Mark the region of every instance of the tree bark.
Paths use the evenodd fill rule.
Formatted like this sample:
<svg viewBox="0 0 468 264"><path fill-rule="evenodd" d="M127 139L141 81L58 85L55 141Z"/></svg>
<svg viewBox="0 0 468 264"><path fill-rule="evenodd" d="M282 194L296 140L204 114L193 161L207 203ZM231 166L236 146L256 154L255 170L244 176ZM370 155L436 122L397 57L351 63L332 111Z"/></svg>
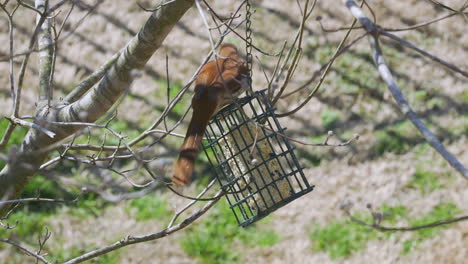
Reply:
<svg viewBox="0 0 468 264"><path fill-rule="evenodd" d="M45 148L71 135L82 127L76 126L67 126L52 124L42 120L57 122L94 122L109 110L125 90L129 88L132 81L131 70L141 69L160 46L173 27L193 4L195 0L178 0L173 2L169 1L151 15L140 31L121 52L116 62L104 76L100 82L81 98L72 104L67 105L60 102L52 103L50 107L46 104L39 104L36 111L36 122L57 134L53 139L35 129L29 130L20 148L11 150L7 164L0 173L0 199L5 200L17 199L21 194L30 177L36 173L38 168L44 161L48 154ZM0 217L4 216L8 210L9 206L5 206L0 209Z"/></svg>

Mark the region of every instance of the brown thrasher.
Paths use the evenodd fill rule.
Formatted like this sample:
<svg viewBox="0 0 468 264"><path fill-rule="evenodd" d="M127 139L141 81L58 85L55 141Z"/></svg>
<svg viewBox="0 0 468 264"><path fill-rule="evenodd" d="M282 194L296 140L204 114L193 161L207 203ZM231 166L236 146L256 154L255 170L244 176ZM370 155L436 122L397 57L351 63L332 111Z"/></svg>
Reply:
<svg viewBox="0 0 468 264"><path fill-rule="evenodd" d="M203 66L196 80L195 93L192 99L193 114L187 130L186 136L180 151L178 159L175 164L175 168L172 182L177 185L184 185L188 184L193 173L195 159L201 147L201 143L208 123L212 116L224 106L230 103L247 88L250 80L246 66L239 56L237 48L231 44L221 44L219 51L219 57Z"/></svg>

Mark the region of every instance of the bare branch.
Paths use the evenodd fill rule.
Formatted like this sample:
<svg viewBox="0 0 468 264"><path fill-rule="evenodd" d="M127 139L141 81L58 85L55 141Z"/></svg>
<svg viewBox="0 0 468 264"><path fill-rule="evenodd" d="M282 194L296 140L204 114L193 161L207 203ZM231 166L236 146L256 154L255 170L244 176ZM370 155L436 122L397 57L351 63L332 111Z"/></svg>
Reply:
<svg viewBox="0 0 468 264"><path fill-rule="evenodd" d="M209 10L217 19L221 21L224 26L226 26L227 30L229 30L245 42L247 42L246 38L236 31L236 27L231 27L230 23L226 23L222 20L228 20L224 18L215 12L213 8L211 8L211 7L207 1L203 0L203 1L207 6ZM267 52L263 50L256 46L257 45L252 44L252 48L253 48L259 52L267 56L277 56L281 53L280 52L276 53L277 54ZM238 10L228 19L230 20L237 18L236 15L240 7L242 7L246 1L247 0L245 0L239 5Z"/></svg>
<svg viewBox="0 0 468 264"><path fill-rule="evenodd" d="M38 34L38 46L40 50L39 57L39 101L47 101L47 105L50 105L50 101L52 97L51 79L50 79L52 70L53 52L53 46L51 32L51 22L50 18L46 17L43 23L40 27L40 30ZM44 0L35 0L35 7L39 13L37 16L37 23L38 25L42 18L41 14L46 12L47 10L48 1Z"/></svg>
<svg viewBox="0 0 468 264"><path fill-rule="evenodd" d="M115 54L105 63L96 71L89 76L74 88L64 99L65 102L73 103L74 102L80 98L94 85L105 75L110 68L110 67L114 65L120 55L120 52L119 52Z"/></svg>
<svg viewBox="0 0 468 264"><path fill-rule="evenodd" d="M180 215L197 202L199 201L194 199L182 208L177 211L174 215L167 227L167 228L171 228ZM195 197L198 199L202 197L214 184L216 181L216 179L214 179Z"/></svg>
<svg viewBox="0 0 468 264"><path fill-rule="evenodd" d="M283 99L296 93L306 88L324 71L330 63L350 49L350 48L358 42L368 34L369 33L365 32L354 39L348 44L340 49L338 53L334 53L336 54L330 58L327 62L320 67L320 69L314 72L313 76L302 85L294 90L285 94L280 98Z"/></svg>
<svg viewBox="0 0 468 264"><path fill-rule="evenodd" d="M186 227L192 223L205 213L215 204L219 201L220 195L222 193L222 189L216 193L215 197L219 198L208 202L199 210L178 224L171 227L165 229L159 232L141 236L127 236L119 241L115 243L105 247L89 252L80 256L64 262L64 264L73 264L80 263L85 261L107 253L120 248L133 244L149 241L155 240L169 235L182 229Z"/></svg>
<svg viewBox="0 0 468 264"><path fill-rule="evenodd" d="M25 120L19 119L21 118L11 117L4 117L7 119L11 122L15 124L15 125L19 125L31 128L36 129L51 138L54 138L56 134L53 132L41 126L36 123L29 122Z"/></svg>
<svg viewBox="0 0 468 264"><path fill-rule="evenodd" d="M305 23L312 11L315 7L317 1L315 0L314 1L309 12L308 9L309 0L307 0L304 5L304 10L298 34L295 38L298 38L297 48L295 50L295 54L293 59L287 71L286 77L284 82L282 86L276 95L273 99L271 104L274 106L282 95L292 77L297 66L302 53L302 43L303 35L305 27ZM293 49L292 46L290 52L287 57L289 58L290 53ZM293 46L296 44L294 42ZM285 59L285 64L287 61ZM281 75L281 70L280 73Z"/></svg>
<svg viewBox="0 0 468 264"><path fill-rule="evenodd" d="M452 13L440 17L438 18L432 19L428 21L423 22L410 26L403 28L397 28L383 27L382 29L386 31L406 31L420 28L446 19L454 16L458 14L456 13Z"/></svg>
<svg viewBox="0 0 468 264"><path fill-rule="evenodd" d="M398 232L414 231L436 227L455 223L468 220L468 215L459 217L442 220L435 221L427 224L417 226L399 227L390 227L382 226L381 222L384 218L384 214L380 212L374 212L369 204L368 207L371 211L372 219L373 223L368 223L353 216L350 210L352 206L348 205L342 205L341 209L343 210L350 220L360 225L369 227L379 231L386 232L393 232L400 231Z"/></svg>
<svg viewBox="0 0 468 264"><path fill-rule="evenodd" d="M358 20L354 19L351 25L344 38L342 39L330 61L327 65L314 89L310 92L306 99L297 107L292 110L289 111L284 113L277 114L277 117L280 118L288 116L293 114L300 110L303 107L310 101L321 86L325 78L334 62L337 57L338 52L339 53L347 39L350 33L354 27L357 21Z"/></svg>
<svg viewBox="0 0 468 264"><path fill-rule="evenodd" d="M173 0L159 4L157 7L151 9L143 7L141 3L137 2L137 5L143 10L147 12L154 12L162 8L164 6L172 3L176 0Z"/></svg>
<svg viewBox="0 0 468 264"><path fill-rule="evenodd" d="M3 151L6 147L13 132L16 126L17 125L11 122L8 125L4 135L1 141L0 142L0 151Z"/></svg>
<svg viewBox="0 0 468 264"><path fill-rule="evenodd" d="M343 0L355 18L361 22L369 33L369 42L372 49L374 61L382 78L385 82L396 101L401 111L413 124L420 132L423 136L438 153L454 168L466 179L468 179L468 171L453 155L448 152L444 146L419 118L408 103L394 80L390 70L383 57L376 33L378 30L374 24L369 20L353 0Z"/></svg>
<svg viewBox="0 0 468 264"><path fill-rule="evenodd" d="M25 198L13 200L4 200L0 201L0 206L2 206L7 204L20 203L38 202L42 202L61 203L69 204L72 203L76 203L82 196L86 191L86 188L82 188L82 191L75 199L71 200L62 200L47 198L39 198L41 197L33 198Z"/></svg>
<svg viewBox="0 0 468 264"><path fill-rule="evenodd" d="M23 246L17 242L13 241L14 240L8 239L0 238L0 242L8 243L8 244L12 245L17 248L24 252L28 255L33 257L39 260L44 263L48 264L52 264L52 262L47 261L45 258L37 254L31 250Z"/></svg>
<svg viewBox="0 0 468 264"><path fill-rule="evenodd" d="M179 103L186 91L187 91L198 75L198 74L201 69L209 60L213 54L212 49L204 59L193 75L187 83L179 92L173 99L170 104L168 104L161 114L161 116L144 132L128 143L130 146L134 145L144 139L149 135L148 131L153 130L162 122L167 114ZM218 41L215 45L215 47L219 46L223 40L225 36L231 32L231 29L227 28L223 33ZM227 24L231 24L239 11L241 7L240 5L233 14L231 19ZM234 29L241 25L239 23Z"/></svg>
<svg viewBox="0 0 468 264"><path fill-rule="evenodd" d="M46 230L43 236L42 233L39 234L38 239L39 248L36 252L37 255L41 255L40 254L44 247L47 241L48 241L52 234L48 229L46 226ZM36 260L36 264L38 263L38 260Z"/></svg>
<svg viewBox="0 0 468 264"><path fill-rule="evenodd" d="M14 100L16 96L15 90L14 75L14 63L13 59L14 49L14 36L13 38L14 31L14 27L13 16L20 4L17 4L11 13L10 13L3 4L0 7L8 17L9 35L9 53L10 57L9 62L9 66L10 88L11 98ZM14 123L10 122L2 139L0 142L0 150L3 150L6 146L14 130L16 125ZM11 112L15 114L15 104L13 103Z"/></svg>
<svg viewBox="0 0 468 264"><path fill-rule="evenodd" d="M445 61L419 48L410 42L395 35L391 33L384 31L380 31L379 33L394 40L399 42L405 46L410 48L427 57L433 60L454 71L459 73L468 78L468 72L461 69L452 64Z"/></svg>
<svg viewBox="0 0 468 264"><path fill-rule="evenodd" d="M42 106L35 115L46 120L64 122L75 121L94 122L106 112L116 101L125 90L129 88L133 78L131 72L144 66L152 55L160 46L173 27L193 4L193 0L177 0L154 13L150 16L138 35L132 39L121 54L118 60L94 88L72 104L59 107L46 109ZM0 195L8 200L17 199L31 176L47 157L47 151L37 155L37 152L54 144L68 137L80 129L80 127L65 127L52 124L46 128L52 130L58 135L52 139L30 130L26 136L19 150L17 159L8 159L9 163L0 171ZM25 56L19 76L18 89L15 102L18 102L29 55ZM38 29L36 25L36 30L30 40L30 49L34 44ZM0 215L4 215L8 209L8 205L0 209ZM43 24L46 17L41 16L38 26ZM23 163L31 165L23 167ZM17 104L15 109L20 109Z"/></svg>
<svg viewBox="0 0 468 264"><path fill-rule="evenodd" d="M73 150L84 150L99 151L103 150L104 151L115 151L126 150L125 146L114 146L100 145L102 146L87 144L64 144L61 146L68 147ZM144 132L145 135L156 134L162 134L174 136L182 138L185 138L185 135L164 130L154 129L152 130L148 130ZM132 146L132 143L128 145Z"/></svg>

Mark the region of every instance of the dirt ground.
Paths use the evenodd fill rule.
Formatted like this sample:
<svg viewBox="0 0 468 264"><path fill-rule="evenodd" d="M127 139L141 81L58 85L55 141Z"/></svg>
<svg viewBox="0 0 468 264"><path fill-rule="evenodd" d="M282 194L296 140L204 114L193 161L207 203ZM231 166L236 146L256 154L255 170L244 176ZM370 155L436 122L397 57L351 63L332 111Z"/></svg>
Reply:
<svg viewBox="0 0 468 264"><path fill-rule="evenodd" d="M357 133L361 138L350 146L342 148L328 148L297 145L300 160L308 180L316 186L314 191L275 212L266 225L281 235L280 241L272 247L240 247L245 263L465 263L468 258L468 221L457 223L445 227L435 236L425 240L407 255L401 253L402 242L410 237L411 233L392 234L389 239L371 240L363 249L346 258L333 259L325 252L313 251L309 235L313 225L323 226L331 221L347 219L339 206L345 201L353 201L353 211L365 212L367 202L377 208L385 204L407 206L409 217L417 217L425 214L439 203L454 203L463 215L468 213L468 183L431 148L421 148L422 141L413 127L403 130L402 138L407 147L400 153L387 152L376 154L376 147L379 143L378 133L405 120L396 108L394 101L372 66L368 42L365 38L352 48L349 56L340 57L315 98L294 116L281 119L283 126L288 127L288 135L301 140L317 142L331 129L338 136L331 141L345 140ZM468 82L466 78L412 52L389 40L383 40L384 53L390 57L388 61L405 96L430 127L463 164L468 165L468 103L466 95ZM72 14L64 32L66 36L58 51L56 76L56 98L63 96L81 80L123 47L138 30L149 14L144 12L132 1L104 1L72 34L71 30L87 12L79 7ZM158 118L154 114L156 108L165 102L165 98L154 95L165 90L165 56L169 56L170 82L183 84L191 77L210 47L206 31L197 11L194 7L184 17L167 38L162 47L152 58L140 77L133 83L130 93L133 99L123 101L117 119L138 123L145 117ZM106 207L101 216L81 219L67 215L66 209L48 224L55 232L56 243L64 248L75 247L104 246L128 234L143 234L163 228L162 223L156 220L137 222L120 206ZM429 52L463 69L468 70L468 45L467 22L459 15L420 29L395 33ZM255 45L268 51L278 51L285 40L291 41L300 23L300 12L294 0L282 1L254 1L253 37ZM304 39L304 53L290 86L290 90L305 83L326 60L344 35L346 31L324 32L314 18L306 23ZM434 7L429 1L377 1L369 1L380 26L395 28L405 27L448 14L443 9ZM187 255L178 242L184 235L182 231L162 239L125 248L120 255L120 263L196 263L200 261ZM324 28L348 27L353 19L340 1L319 1L312 16L321 16ZM21 114L32 114L36 100L37 55L33 55L29 64L25 84ZM408 185L418 167L436 173L443 187L424 194ZM24 50L27 46L26 36L30 34L34 19L34 13L20 9L21 17L17 22L16 50ZM274 59L256 53L261 63L254 59L254 89L262 89L267 83L262 72L272 73L275 63ZM0 114L8 116L11 103L9 96L8 75L0 73ZM280 101L278 111L283 112L298 105L314 86L315 81L303 91ZM238 1L225 0L212 3L213 8L226 16L235 8ZM3 13L0 17L0 43L8 43L7 21ZM154 152L176 157L176 150L165 146L156 147ZM171 207L179 208L184 201L164 193ZM337 121L324 126L324 113L336 113ZM443 1L446 5L458 8L464 4L464 0ZM0 248L0 263L4 263L1 259L14 253ZM240 39L230 35L226 41L242 45ZM0 72L8 73L8 64L0 61ZM8 52L7 44L0 47L0 57ZM416 97L424 92L427 96L422 101ZM186 127L179 127L175 132L184 133ZM56 18L60 22L66 12L62 12ZM144 5L151 6L154 1L142 1ZM350 40L359 35L360 31L351 34ZM313 157L320 158L320 165L316 164ZM194 193L197 187L193 186L188 192ZM406 225L405 221L395 225Z"/></svg>

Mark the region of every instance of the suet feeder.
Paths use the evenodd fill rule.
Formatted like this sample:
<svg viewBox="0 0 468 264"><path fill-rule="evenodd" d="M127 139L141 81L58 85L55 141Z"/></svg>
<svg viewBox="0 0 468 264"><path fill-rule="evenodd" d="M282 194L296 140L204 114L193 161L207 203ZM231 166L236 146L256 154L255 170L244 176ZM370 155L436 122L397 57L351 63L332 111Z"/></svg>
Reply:
<svg viewBox="0 0 468 264"><path fill-rule="evenodd" d="M245 227L262 218L279 208L313 190L314 186L309 184L300 165L288 138L284 135L284 131L275 115L274 111L269 102L264 90L237 100L232 104L224 108L212 117L205 134L206 139L203 144L204 151L218 180L226 194L227 200L240 226Z"/></svg>

